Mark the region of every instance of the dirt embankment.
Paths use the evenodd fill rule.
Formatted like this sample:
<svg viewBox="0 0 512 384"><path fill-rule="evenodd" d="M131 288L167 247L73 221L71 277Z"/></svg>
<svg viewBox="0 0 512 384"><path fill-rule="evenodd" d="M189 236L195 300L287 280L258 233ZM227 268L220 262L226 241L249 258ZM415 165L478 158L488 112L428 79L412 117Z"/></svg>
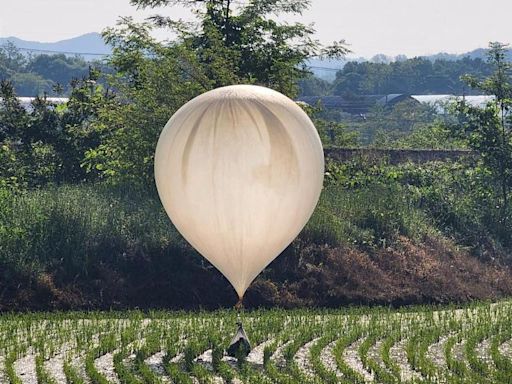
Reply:
<svg viewBox="0 0 512 384"><path fill-rule="evenodd" d="M283 264L268 274L268 278L260 278L253 286L248 297L255 304L267 297L273 297L272 302L286 307L315 305L333 307L350 304L408 305L413 304L463 302L478 299L495 299L512 295L512 272L510 268L491 261L483 262L466 252L459 250L452 244L434 239L427 239L423 244L417 245L410 240L402 237L391 247L369 251L364 251L351 248L309 247L302 251L294 273L293 264L286 260L275 261ZM281 268L288 269L293 279L279 279L278 273Z"/></svg>
<svg viewBox="0 0 512 384"><path fill-rule="evenodd" d="M462 302L478 299L495 299L512 295L512 270L491 260L484 262L446 241L426 239L421 245L402 237L386 248L361 250L349 247L334 247L294 243L277 259L266 270L253 284L247 293L245 303L247 307L273 306L292 307L314 306L333 307L350 304L391 305ZM179 309L231 307L236 301L236 296L229 284L218 271L192 251L172 253L172 249L151 254L128 254L124 265L99 264L93 274L78 277L73 281L61 281L59 271L41 274L36 279L14 275L12 281L0 281L0 310L163 308Z"/></svg>

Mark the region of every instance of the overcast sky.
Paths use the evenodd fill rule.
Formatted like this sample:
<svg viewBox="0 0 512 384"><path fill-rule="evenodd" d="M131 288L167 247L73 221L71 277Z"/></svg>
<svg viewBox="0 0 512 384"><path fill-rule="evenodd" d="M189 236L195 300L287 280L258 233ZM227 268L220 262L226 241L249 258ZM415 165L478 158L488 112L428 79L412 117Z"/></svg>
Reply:
<svg viewBox="0 0 512 384"><path fill-rule="evenodd" d="M312 0L312 8L299 19L305 23L315 22L318 38L324 42L343 39L350 43L355 56L370 57L378 53L389 55L405 54L411 56L442 52L461 53L485 46L491 41L512 42L512 0ZM0 37L15 36L26 40L45 41L57 41L90 32L100 32L104 27L114 25L118 17L130 15L141 18L156 11L142 12L129 5L129 0L0 0ZM188 11L183 9L174 9L164 13L186 18Z"/></svg>

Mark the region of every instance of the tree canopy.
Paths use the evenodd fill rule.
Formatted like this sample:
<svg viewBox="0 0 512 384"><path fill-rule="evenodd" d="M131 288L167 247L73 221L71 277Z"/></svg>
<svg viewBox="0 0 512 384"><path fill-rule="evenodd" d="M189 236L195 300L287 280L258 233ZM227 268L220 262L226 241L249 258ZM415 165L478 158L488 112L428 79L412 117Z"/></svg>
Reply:
<svg viewBox="0 0 512 384"><path fill-rule="evenodd" d="M367 95L403 93L408 94L452 94L459 95L477 93L481 91L469 87L467 83L463 81L462 76L468 74L482 79L492 73L492 66L487 62L479 58L466 57L456 60L437 59L433 61L427 58L419 57L408 59L399 60L389 63L368 61L362 62L351 61L345 64L342 70L338 71L334 82L330 84L313 77L302 80L300 93L304 96L320 96L329 94L342 96L349 95Z"/></svg>
<svg viewBox="0 0 512 384"><path fill-rule="evenodd" d="M487 104L485 108L479 108L469 105L463 99L453 108L458 119L455 124L450 125L453 134L466 140L469 147L479 153L479 165L477 169L483 182L480 186L482 200L490 202L488 211L491 221L499 223L498 227L502 238L508 243L512 243L510 236L510 227L512 223L511 197L512 185L512 136L510 111L512 107L512 64L506 61L505 49L507 45L498 42L490 43L490 49L488 55L488 62L493 72L483 80L469 74L462 79L470 86L496 98Z"/></svg>
<svg viewBox="0 0 512 384"><path fill-rule="evenodd" d="M81 57L70 57L63 54L51 54L25 55L12 43L9 43L4 46L0 46L0 80L9 80L13 85L18 96L23 96L30 97L41 96L44 94L61 96L70 93L72 88L70 84L73 79L79 79L86 75L90 66L99 67L101 63L95 62L91 63L87 62Z"/></svg>
<svg viewBox="0 0 512 384"><path fill-rule="evenodd" d="M321 55L342 56L348 51L343 42L337 42L329 46L323 46L313 38L314 27L298 23L289 24L276 21L276 14L299 14L309 6L309 0L252 0L241 3L228 0L186 1L171 0L161 1L133 0L132 3L140 8L153 8L163 6L183 5L192 7L196 16L196 22L187 23L158 15L151 17L143 23L136 23L130 18L121 19L117 26L106 30L104 34L106 41L114 47L110 64L117 72L110 80L117 92L117 103L100 112L96 125L101 137L101 144L87 151L85 163L88 169L109 177L127 177L135 180L152 182L153 170L153 154L160 131L172 114L186 102L201 93L221 86L244 83L268 86L293 98L298 92L298 82L307 72L304 64L307 58ZM157 28L164 28L169 31L170 39L160 43L151 37L151 31Z"/></svg>

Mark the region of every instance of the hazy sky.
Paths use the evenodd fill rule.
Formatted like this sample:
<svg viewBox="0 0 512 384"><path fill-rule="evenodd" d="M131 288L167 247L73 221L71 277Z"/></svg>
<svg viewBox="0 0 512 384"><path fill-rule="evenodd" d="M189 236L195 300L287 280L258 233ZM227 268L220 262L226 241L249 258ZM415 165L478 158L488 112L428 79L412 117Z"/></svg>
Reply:
<svg viewBox="0 0 512 384"><path fill-rule="evenodd" d="M491 41L512 42L512 0L312 0L312 8L299 19L305 23L315 22L317 37L324 42L345 39L350 43L355 56L372 56L378 53L390 55L404 54L411 56L441 52L460 53L486 46ZM104 27L114 25L118 17L131 15L140 18L156 11L142 12L130 6L127 0L0 0L0 37L15 36L25 39L40 41L55 41L94 31L100 32ZM180 8L164 12L179 17L185 17L189 12Z"/></svg>

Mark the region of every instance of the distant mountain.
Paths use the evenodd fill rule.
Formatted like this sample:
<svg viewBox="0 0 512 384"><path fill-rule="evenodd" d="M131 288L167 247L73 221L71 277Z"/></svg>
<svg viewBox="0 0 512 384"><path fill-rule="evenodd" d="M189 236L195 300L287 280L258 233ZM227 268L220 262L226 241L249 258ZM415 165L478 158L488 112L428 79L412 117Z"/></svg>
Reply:
<svg viewBox="0 0 512 384"><path fill-rule="evenodd" d="M101 57L101 55L107 55L111 53L110 47L104 43L102 36L98 33L89 33L74 38L53 42L44 42L28 41L13 37L0 38L0 46L4 45L8 42L12 42L15 46L24 51L36 53L36 52L47 53L59 53L71 54L78 53L87 60Z"/></svg>

